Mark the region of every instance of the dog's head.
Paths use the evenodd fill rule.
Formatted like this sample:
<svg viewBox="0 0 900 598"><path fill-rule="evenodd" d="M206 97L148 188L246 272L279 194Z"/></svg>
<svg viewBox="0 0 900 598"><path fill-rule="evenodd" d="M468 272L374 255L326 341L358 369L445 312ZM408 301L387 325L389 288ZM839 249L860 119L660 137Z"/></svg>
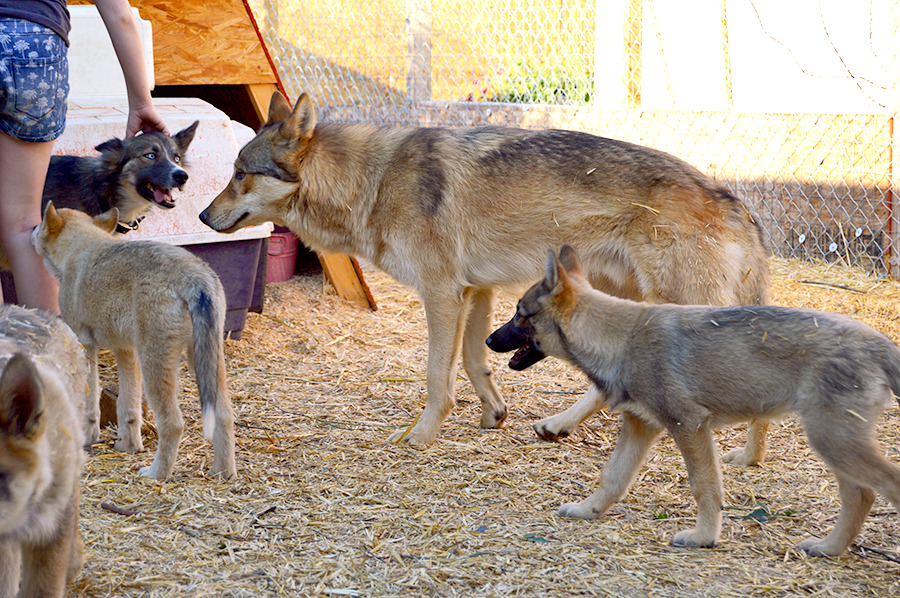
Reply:
<svg viewBox="0 0 900 598"><path fill-rule="evenodd" d="M36 367L24 354L16 353L3 365L0 377L0 536L19 527L26 518L33 496L40 487L49 484L50 473L47 461L49 450L43 438L47 427L44 386Z"/></svg>
<svg viewBox="0 0 900 598"><path fill-rule="evenodd" d="M486 341L489 348L498 353L516 351L509 361L509 367L514 370L524 370L548 356L566 357L560 326L569 317L578 291L572 279L577 279L586 284L580 263L574 249L567 244L562 247L558 258L552 251L548 252L545 275L543 279L531 287L518 302L516 312L512 319L492 333Z"/></svg>
<svg viewBox="0 0 900 598"><path fill-rule="evenodd" d="M232 232L241 228L271 221L277 224L285 224L281 217L283 203L295 194L301 181L298 172L300 160L310 144L315 129L316 119L312 102L306 94L301 95L293 109L281 93L276 91L272 96L267 121L256 136L242 148L235 162L233 176L228 185L199 216L202 222L213 229L222 232Z"/></svg>
<svg viewBox="0 0 900 598"><path fill-rule="evenodd" d="M60 279L62 274L62 261L72 253L74 240L83 236L111 236L116 230L120 217L118 209L113 208L93 218L85 213L78 210L63 208L57 210L51 200L45 207L41 224L32 230L32 242L36 252L42 258L49 271Z"/></svg>
<svg viewBox="0 0 900 598"><path fill-rule="evenodd" d="M163 209L170 209L176 206L172 193L175 189L181 190L188 180L186 153L194 137L199 121L171 136L156 132L142 134L125 140L114 138L98 145L95 149L101 152L101 158L106 171L115 175L108 178L119 188L111 195L117 199L114 206L118 208L124 221L131 222L153 205Z"/></svg>

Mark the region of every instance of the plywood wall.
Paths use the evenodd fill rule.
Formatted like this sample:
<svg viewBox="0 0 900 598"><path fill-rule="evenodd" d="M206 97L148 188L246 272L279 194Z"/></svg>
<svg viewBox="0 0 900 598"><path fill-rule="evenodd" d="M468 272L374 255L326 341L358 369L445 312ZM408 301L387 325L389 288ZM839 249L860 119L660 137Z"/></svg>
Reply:
<svg viewBox="0 0 900 598"><path fill-rule="evenodd" d="M253 84L275 82L275 78L242 0L132 0L131 5L139 10L142 17L152 22L153 30L156 85ZM92 4L92 0L70 0L68 4Z"/></svg>

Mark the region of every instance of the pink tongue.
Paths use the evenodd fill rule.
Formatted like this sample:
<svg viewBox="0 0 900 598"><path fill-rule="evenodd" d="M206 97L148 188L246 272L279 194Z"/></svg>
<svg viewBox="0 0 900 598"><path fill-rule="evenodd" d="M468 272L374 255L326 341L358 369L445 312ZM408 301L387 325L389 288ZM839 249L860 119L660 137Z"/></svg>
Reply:
<svg viewBox="0 0 900 598"><path fill-rule="evenodd" d="M154 188L154 201L159 204L171 203L172 198L170 192L158 188Z"/></svg>

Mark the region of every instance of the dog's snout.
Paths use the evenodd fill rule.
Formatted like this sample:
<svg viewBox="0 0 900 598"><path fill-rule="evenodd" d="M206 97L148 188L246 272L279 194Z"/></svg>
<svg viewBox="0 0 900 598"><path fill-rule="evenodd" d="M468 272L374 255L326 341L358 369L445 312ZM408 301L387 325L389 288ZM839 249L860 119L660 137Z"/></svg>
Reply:
<svg viewBox="0 0 900 598"><path fill-rule="evenodd" d="M176 185L181 186L185 184L189 178L189 176L187 172L183 170L178 170L173 173L173 180L178 184Z"/></svg>
<svg viewBox="0 0 900 598"><path fill-rule="evenodd" d="M208 220L209 216L209 212L208 209L204 209L198 216L201 222L205 224L209 225Z"/></svg>

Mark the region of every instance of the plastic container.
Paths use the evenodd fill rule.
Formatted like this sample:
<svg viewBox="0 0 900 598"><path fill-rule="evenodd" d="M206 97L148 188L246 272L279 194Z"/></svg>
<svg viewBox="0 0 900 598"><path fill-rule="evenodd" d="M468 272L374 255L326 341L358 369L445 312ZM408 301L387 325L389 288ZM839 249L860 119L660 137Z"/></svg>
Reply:
<svg viewBox="0 0 900 598"><path fill-rule="evenodd" d="M268 239L266 283L285 281L290 279L295 272L299 243L297 236L293 233L277 228Z"/></svg>

